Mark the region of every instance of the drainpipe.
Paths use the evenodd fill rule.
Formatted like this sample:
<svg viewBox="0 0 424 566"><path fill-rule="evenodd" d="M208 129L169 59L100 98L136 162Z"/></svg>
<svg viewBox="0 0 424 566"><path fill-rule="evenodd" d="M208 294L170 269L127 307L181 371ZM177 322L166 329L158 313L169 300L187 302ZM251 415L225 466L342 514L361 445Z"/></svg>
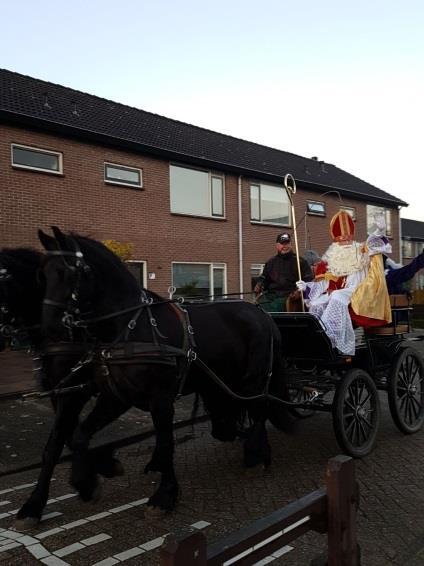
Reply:
<svg viewBox="0 0 424 566"><path fill-rule="evenodd" d="M401 211L402 206L399 206L399 214L398 218L399 226L399 263L403 265L403 254L402 235L402 228L401 215L400 217Z"/></svg>
<svg viewBox="0 0 424 566"><path fill-rule="evenodd" d="M239 175L238 180L238 244L239 266L239 289L242 299L243 297L244 288L243 281L243 245L242 206L242 177L243 176Z"/></svg>

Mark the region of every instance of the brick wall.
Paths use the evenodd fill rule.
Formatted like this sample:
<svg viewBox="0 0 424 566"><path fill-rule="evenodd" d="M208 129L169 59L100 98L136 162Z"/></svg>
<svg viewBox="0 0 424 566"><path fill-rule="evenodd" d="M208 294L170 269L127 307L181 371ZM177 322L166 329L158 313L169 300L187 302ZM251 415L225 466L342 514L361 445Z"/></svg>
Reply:
<svg viewBox="0 0 424 566"><path fill-rule="evenodd" d="M238 199L238 176L225 175L225 196L226 218L221 220L171 214L169 194L169 162L149 156L97 145L40 132L0 125L0 246L30 245L38 247L37 228L47 230L54 225L102 240L109 239L132 243L134 247L133 259L146 260L148 271L156 273L156 279L148 282L149 289L164 294L171 282L171 262L218 262L227 264L228 292L237 292L239 288ZM294 198L300 251L311 248L322 254L330 243L328 228L331 217L338 210L339 200L333 194L321 199L318 193L299 189ZM249 179L242 178L242 193L244 289L250 290L250 264L263 263L275 252L275 236L283 230L278 226L250 224ZM11 168L10 143L16 143L63 152L64 175L54 175ZM103 182L103 169L105 161L143 169L143 190L107 184ZM366 203L343 198L343 205L356 207L357 240L366 238ZM304 216L305 207L307 200L326 200L326 217ZM392 214L393 233L398 234L398 214L395 209ZM393 241L394 258L398 259L398 241L396 237Z"/></svg>

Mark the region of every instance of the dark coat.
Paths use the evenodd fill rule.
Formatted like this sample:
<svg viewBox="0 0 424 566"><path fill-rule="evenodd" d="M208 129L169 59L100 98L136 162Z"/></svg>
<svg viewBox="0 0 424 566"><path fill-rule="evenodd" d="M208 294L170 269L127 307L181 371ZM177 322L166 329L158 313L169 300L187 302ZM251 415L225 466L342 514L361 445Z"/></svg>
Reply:
<svg viewBox="0 0 424 566"><path fill-rule="evenodd" d="M259 285L263 286L263 290L273 292L280 296L286 296L296 289L296 283L299 279L297 260L295 253L291 251L285 254L278 254L269 259L265 265L262 273L258 280ZM312 281L313 277L312 271L308 263L304 258L300 257L301 279L305 281Z"/></svg>

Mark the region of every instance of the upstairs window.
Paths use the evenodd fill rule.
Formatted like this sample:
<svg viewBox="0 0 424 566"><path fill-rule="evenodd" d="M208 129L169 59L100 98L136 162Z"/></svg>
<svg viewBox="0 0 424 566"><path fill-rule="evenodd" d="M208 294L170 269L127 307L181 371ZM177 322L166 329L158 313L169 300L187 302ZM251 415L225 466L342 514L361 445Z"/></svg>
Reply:
<svg viewBox="0 0 424 566"><path fill-rule="evenodd" d="M307 201L306 205L306 209L307 213L311 215L324 216L326 215L325 203L321 202L313 201Z"/></svg>
<svg viewBox="0 0 424 566"><path fill-rule="evenodd" d="M252 183L250 186L250 201L251 221L255 222L287 226L291 224L290 210L287 193L281 186L265 184L266 183Z"/></svg>
<svg viewBox="0 0 424 566"><path fill-rule="evenodd" d="M356 209L353 207L344 206L340 206L340 210L347 212L351 216L354 221L356 221Z"/></svg>
<svg viewBox="0 0 424 566"><path fill-rule="evenodd" d="M29 170L59 174L63 174L63 157L62 153L39 148L15 144L11 144L11 158L12 166L16 168L29 169Z"/></svg>
<svg viewBox="0 0 424 566"><path fill-rule="evenodd" d="M191 215L211 217L224 217L224 178L222 175L213 173L209 171L187 168L174 165L170 165L170 190L171 212Z"/></svg>
<svg viewBox="0 0 424 566"><path fill-rule="evenodd" d="M391 209L386 208L373 205L366 205L367 215L367 231L369 234L375 231L376 227L375 220L375 216L380 214L384 214L386 225L386 235L392 238L393 234L392 232Z"/></svg>
<svg viewBox="0 0 424 566"><path fill-rule="evenodd" d="M104 167L104 179L106 183L126 186L138 188L142 188L142 171L141 169L105 162Z"/></svg>

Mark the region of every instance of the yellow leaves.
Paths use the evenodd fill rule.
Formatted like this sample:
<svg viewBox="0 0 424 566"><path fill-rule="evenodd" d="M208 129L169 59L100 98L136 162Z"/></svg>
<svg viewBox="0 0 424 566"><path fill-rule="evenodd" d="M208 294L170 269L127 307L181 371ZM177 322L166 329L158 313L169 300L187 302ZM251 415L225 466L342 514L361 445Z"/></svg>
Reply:
<svg viewBox="0 0 424 566"><path fill-rule="evenodd" d="M107 239L102 242L106 247L116 255L123 261L127 261L131 259L133 254L134 246L131 242L121 242L111 239Z"/></svg>

